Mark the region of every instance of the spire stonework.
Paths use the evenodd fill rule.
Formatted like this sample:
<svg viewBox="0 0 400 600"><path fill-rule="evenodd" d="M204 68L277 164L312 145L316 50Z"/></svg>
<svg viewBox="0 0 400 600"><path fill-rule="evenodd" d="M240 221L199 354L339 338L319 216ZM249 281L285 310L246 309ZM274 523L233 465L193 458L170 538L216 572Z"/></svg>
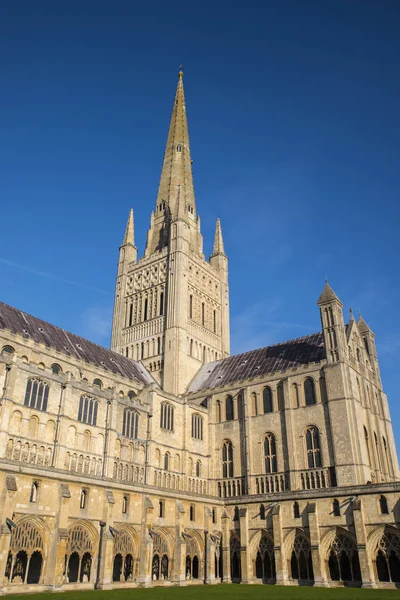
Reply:
<svg viewBox="0 0 400 600"><path fill-rule="evenodd" d="M199 215L197 215L193 182L182 72L180 71L163 163L155 208L151 215L144 257L138 260L126 260L125 255L133 250L133 211L129 217L122 251L124 259L119 268L113 323L112 349L143 363L164 390L174 394L182 394L203 363L214 361L229 355L229 307L228 260L224 252L221 228L218 219L213 253L209 262L204 259ZM119 276L122 269L125 277Z"/></svg>

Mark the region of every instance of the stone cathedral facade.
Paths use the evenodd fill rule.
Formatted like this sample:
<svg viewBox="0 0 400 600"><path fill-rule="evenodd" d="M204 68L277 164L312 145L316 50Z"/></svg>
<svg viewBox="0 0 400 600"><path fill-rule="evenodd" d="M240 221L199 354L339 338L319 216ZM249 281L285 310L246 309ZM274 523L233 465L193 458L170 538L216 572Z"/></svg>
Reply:
<svg viewBox="0 0 400 600"><path fill-rule="evenodd" d="M131 210L119 257L110 351L7 305L0 303L0 594L29 591L231 583L332 586L393 587L400 584L400 489L399 470L387 399L382 387L374 335L364 319L344 321L342 303L327 282L317 303L321 318L321 330L310 335L230 357L228 263L218 219L212 256L205 259L194 192L183 82L180 72L155 209L151 216L144 255L139 259L134 237L134 218Z"/></svg>

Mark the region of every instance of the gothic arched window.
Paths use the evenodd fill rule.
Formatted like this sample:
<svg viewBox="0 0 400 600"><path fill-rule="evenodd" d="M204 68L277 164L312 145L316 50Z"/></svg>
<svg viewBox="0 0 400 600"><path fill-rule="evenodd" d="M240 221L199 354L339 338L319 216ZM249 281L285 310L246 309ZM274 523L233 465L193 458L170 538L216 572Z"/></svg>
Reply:
<svg viewBox="0 0 400 600"><path fill-rule="evenodd" d="M24 405L38 410L45 411L47 410L48 399L49 389L47 383L35 378L31 378L27 380L27 385L25 394Z"/></svg>
<svg viewBox="0 0 400 600"><path fill-rule="evenodd" d="M266 473L276 473L277 471L276 443L275 436L271 433L266 433L264 440L264 448L265 470Z"/></svg>
<svg viewBox="0 0 400 600"><path fill-rule="evenodd" d="M340 510L340 504L338 500L339 499L334 499L333 501L332 508L333 506L333 511L332 511L334 516L339 516L341 515Z"/></svg>
<svg viewBox="0 0 400 600"><path fill-rule="evenodd" d="M138 436L138 426L139 416L136 410L125 408L123 416L123 428L122 432L123 436L133 439L136 439Z"/></svg>
<svg viewBox="0 0 400 600"><path fill-rule="evenodd" d="M309 377L305 379L304 384L305 402L306 406L310 406L316 404L315 388L313 379Z"/></svg>
<svg viewBox="0 0 400 600"><path fill-rule="evenodd" d="M197 413L192 415L192 437L195 439L202 440L203 438L203 421L202 417L198 414Z"/></svg>
<svg viewBox="0 0 400 600"><path fill-rule="evenodd" d="M201 477L201 462L199 459L196 464L196 477Z"/></svg>
<svg viewBox="0 0 400 600"><path fill-rule="evenodd" d="M84 395L80 397L78 413L78 421L91 425L97 425L97 420L98 404L97 400L88 396Z"/></svg>
<svg viewBox="0 0 400 600"><path fill-rule="evenodd" d="M318 428L315 426L311 426L307 428L306 434L306 438L307 460L309 468L318 468L322 466L321 452L320 445L320 436Z"/></svg>
<svg viewBox="0 0 400 600"><path fill-rule="evenodd" d="M379 503L380 509L381 514L389 514L388 504L387 501L386 497L383 495L381 495L379 499Z"/></svg>
<svg viewBox="0 0 400 600"><path fill-rule="evenodd" d="M234 401L232 396L228 395L226 398L225 403L226 421L234 420Z"/></svg>
<svg viewBox="0 0 400 600"><path fill-rule="evenodd" d="M234 468L233 465L233 448L231 440L224 440L222 447L222 466L223 478L233 477Z"/></svg>
<svg viewBox="0 0 400 600"><path fill-rule="evenodd" d="M273 411L272 394L272 389L268 386L264 388L263 393L263 410L264 414L269 413Z"/></svg>
<svg viewBox="0 0 400 600"><path fill-rule="evenodd" d="M174 407L170 403L164 402L161 404L160 421L160 428L168 430L173 431L174 427Z"/></svg>
<svg viewBox="0 0 400 600"><path fill-rule="evenodd" d="M170 462L170 456L168 452L166 452L164 456L164 470L168 471L169 470Z"/></svg>

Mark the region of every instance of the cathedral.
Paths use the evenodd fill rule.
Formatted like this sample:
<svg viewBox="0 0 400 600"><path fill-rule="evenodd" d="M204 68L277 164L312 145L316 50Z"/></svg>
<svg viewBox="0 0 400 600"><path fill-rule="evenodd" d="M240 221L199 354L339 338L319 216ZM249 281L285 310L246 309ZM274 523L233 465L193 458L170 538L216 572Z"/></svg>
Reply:
<svg viewBox="0 0 400 600"><path fill-rule="evenodd" d="M131 210L119 254L110 350L0 302L0 594L52 591L230 583L283 585L393 587L400 586L400 486L399 469L387 398L382 387L374 334L363 318L344 320L342 303L327 281L316 303L322 329L297 339L231 356L228 269L221 225L217 219L212 256L205 258L194 191L183 78L179 75L160 181L143 255L139 257L134 234L134 214Z"/></svg>

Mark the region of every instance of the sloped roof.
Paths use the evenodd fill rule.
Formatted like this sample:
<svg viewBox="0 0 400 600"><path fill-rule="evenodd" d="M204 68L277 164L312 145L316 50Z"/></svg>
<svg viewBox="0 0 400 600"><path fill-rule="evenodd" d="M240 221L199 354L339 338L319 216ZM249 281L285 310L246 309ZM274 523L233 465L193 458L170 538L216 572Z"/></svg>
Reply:
<svg viewBox="0 0 400 600"><path fill-rule="evenodd" d="M329 302L333 300L338 300L340 303L340 300L328 283L329 282L326 282L323 290L317 302L317 304L323 303L325 302Z"/></svg>
<svg viewBox="0 0 400 600"><path fill-rule="evenodd" d="M318 362L326 358L326 354L323 333L319 332L310 335L233 356L212 363L204 364L190 384L188 392L193 393L203 390L216 388L253 377L260 377L269 373L279 372L313 362Z"/></svg>
<svg viewBox="0 0 400 600"><path fill-rule="evenodd" d="M60 328L8 305L0 302L0 329L8 329L14 334L20 335L26 339L32 339L36 342L67 355L94 365L98 367L127 378L131 380L135 380L143 384L155 383L151 376L141 364Z"/></svg>

